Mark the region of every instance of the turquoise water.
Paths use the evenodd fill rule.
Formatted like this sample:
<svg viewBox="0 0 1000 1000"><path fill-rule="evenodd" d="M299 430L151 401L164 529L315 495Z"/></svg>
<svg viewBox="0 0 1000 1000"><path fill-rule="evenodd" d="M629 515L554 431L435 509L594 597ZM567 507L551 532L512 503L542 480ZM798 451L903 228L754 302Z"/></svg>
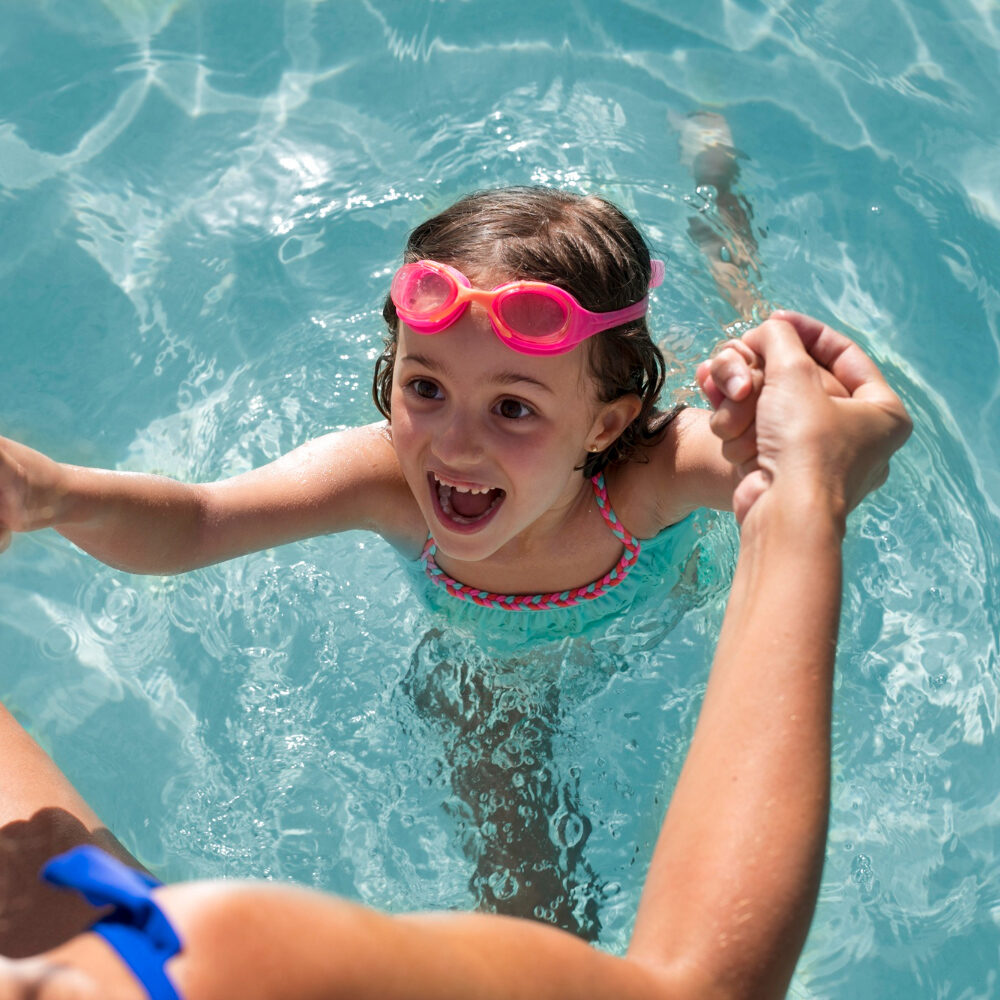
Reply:
<svg viewBox="0 0 1000 1000"><path fill-rule="evenodd" d="M316 434L376 418L368 393L385 287L408 227L472 187L533 181L606 194L633 213L669 262L669 282L655 294L654 331L674 356L673 389L689 393L695 364L734 320L688 235L689 216L715 217L682 163L669 119L706 106L724 111L744 157L741 188L755 207L763 295L856 331L910 407L917 427L886 486L851 519L836 708L833 815L819 908L791 996L972 998L1000 996L1000 755L998 751L998 560L1000 487L1000 114L1000 11L993 0L775 2L485 3L0 0L1 431L67 461L205 479L258 465ZM735 557L737 535L728 517L701 518L693 563L681 583L595 635L524 655L489 656L418 600L408 571L382 542L360 534L311 540L174 579L132 577L96 564L52 532L20 537L0 562L0 698L20 711L124 842L168 878L240 874L295 879L391 909L489 904L557 920L617 952L625 946L651 845L693 727Z"/></svg>

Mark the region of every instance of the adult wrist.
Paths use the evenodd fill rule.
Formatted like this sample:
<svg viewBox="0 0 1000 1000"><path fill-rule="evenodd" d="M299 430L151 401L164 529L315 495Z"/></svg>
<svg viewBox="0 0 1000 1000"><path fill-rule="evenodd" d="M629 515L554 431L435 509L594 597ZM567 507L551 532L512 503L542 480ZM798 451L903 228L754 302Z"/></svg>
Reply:
<svg viewBox="0 0 1000 1000"><path fill-rule="evenodd" d="M745 544L749 534L769 536L777 532L789 543L810 545L816 543L841 545L846 532L847 506L842 496L837 492L811 481L775 480L753 505L743 521L742 532Z"/></svg>

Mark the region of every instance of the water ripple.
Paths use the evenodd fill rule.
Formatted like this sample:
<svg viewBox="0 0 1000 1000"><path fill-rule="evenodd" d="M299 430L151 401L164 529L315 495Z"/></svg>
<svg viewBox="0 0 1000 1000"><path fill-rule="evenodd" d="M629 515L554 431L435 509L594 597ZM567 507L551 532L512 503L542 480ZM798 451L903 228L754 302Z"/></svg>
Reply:
<svg viewBox="0 0 1000 1000"><path fill-rule="evenodd" d="M753 204L760 297L802 307L859 332L911 409L918 425L887 486L851 518L836 699L833 816L819 911L791 996L988 995L993 989L983 955L997 928L1000 503L997 150L998 12L989 0L871 4L859 34L856 5L631 0L614 6L541 0L498 35L483 4L274 4L239 10L241 33L228 30L235 4L54 0L38 9L8 4L2 17L21 32L0 86L0 203L10 238L0 253L9 319L6 429L28 426L40 444L75 459L199 480L243 471L325 431L374 419L367 386L381 334L380 305L406 229L473 186L533 182L607 194L637 216L669 263L670 280L654 293L653 330L671 353L671 390L691 394L693 365L736 320L687 233L693 212L719 225L679 156L673 121L706 104L725 110L741 150L741 190ZM225 874L295 878L380 905L517 908L625 950L647 859L695 722L739 539L731 519L706 519L678 589L602 635L566 644L538 663L486 655L463 635L443 634L388 547L357 535L322 538L165 581L103 570L50 534L16 540L0 581L4 689L84 776L85 790L124 837L172 877ZM58 47L82 59L62 89L37 70ZM536 863L545 883L528 890L523 859Z"/></svg>

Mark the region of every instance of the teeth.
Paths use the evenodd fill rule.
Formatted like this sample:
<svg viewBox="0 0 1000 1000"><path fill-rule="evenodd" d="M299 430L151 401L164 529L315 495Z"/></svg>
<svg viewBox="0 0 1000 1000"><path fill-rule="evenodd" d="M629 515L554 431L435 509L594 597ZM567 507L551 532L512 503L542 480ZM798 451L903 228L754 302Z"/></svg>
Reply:
<svg viewBox="0 0 1000 1000"><path fill-rule="evenodd" d="M475 495L488 493L494 488L490 487L467 487L455 485L447 482L434 475L434 479L440 485L447 486L456 492L463 493L467 493Z"/></svg>
<svg viewBox="0 0 1000 1000"><path fill-rule="evenodd" d="M437 489L438 499L441 509L446 516L458 524L474 524L482 520L502 503L506 495L504 489L489 487L463 487L454 485L432 474ZM468 494L488 494L495 491L496 495L492 500L487 509L475 517L467 517L456 512L452 505L452 496L457 493Z"/></svg>

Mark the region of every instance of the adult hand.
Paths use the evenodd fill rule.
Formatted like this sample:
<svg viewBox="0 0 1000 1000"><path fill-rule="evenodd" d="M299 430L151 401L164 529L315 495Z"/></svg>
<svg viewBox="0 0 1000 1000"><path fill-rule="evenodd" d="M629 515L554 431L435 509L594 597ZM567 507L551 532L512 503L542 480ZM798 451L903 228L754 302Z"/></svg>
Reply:
<svg viewBox="0 0 1000 1000"><path fill-rule="evenodd" d="M722 438L724 455L737 466L742 478L734 494L734 511L741 524L759 498L777 481L795 483L798 488L821 489L829 495L839 519L887 479L889 458L907 438L913 425L906 411L873 362L847 337L810 316L782 310L743 336L740 347L699 367L698 379L713 406L712 429ZM756 397L753 369L743 394L722 392L747 362L749 350L763 370L763 386Z"/></svg>

